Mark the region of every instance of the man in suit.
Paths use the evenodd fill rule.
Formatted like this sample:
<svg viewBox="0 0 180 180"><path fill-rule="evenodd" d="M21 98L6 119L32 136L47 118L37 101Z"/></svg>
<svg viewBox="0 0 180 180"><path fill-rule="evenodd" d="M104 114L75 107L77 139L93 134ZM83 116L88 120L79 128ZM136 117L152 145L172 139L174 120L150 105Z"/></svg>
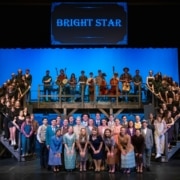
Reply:
<svg viewBox="0 0 180 180"><path fill-rule="evenodd" d="M145 141L145 147L143 155L143 162L144 166L148 172L149 171L150 171L151 158L151 154L153 145L153 137L152 130L146 127L148 126L148 125L146 120L143 120L142 122L142 126L141 130L143 137L144 135Z"/></svg>
<svg viewBox="0 0 180 180"><path fill-rule="evenodd" d="M97 127L101 125L101 115L98 111L95 115L94 125Z"/></svg>

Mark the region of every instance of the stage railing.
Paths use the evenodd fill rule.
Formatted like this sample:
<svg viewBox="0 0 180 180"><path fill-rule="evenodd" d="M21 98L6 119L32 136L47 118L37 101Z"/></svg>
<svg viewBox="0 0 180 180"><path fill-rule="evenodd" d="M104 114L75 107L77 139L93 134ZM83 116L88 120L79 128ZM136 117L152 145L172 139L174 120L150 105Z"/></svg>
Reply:
<svg viewBox="0 0 180 180"><path fill-rule="evenodd" d="M38 96L37 98L39 103L41 102L45 102L49 101L54 102L52 101L59 102L86 102L94 103L103 102L112 102L117 104L120 102L134 102L139 103L139 106L142 102L142 86L139 86L139 91L138 89L137 94L134 94L133 88L128 92L124 92L121 90L121 86L117 86L115 91L114 93L110 93L110 85L106 85L106 93L102 93L99 86L95 85L94 86L94 90L90 92L89 86L87 85L76 85L73 90L72 90L70 86L66 85L62 86L53 85L49 85L50 91L49 95L47 90L45 94L44 91L44 86L40 84L39 86L38 84L38 93L37 91ZM143 89L144 95L145 97L146 95L146 90ZM144 84L143 87L144 89Z"/></svg>

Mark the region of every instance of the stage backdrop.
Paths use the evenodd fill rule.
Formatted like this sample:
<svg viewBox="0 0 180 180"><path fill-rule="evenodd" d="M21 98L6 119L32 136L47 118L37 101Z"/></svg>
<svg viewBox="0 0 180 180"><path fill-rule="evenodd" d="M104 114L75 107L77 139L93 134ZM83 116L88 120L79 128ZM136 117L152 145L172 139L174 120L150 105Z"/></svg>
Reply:
<svg viewBox="0 0 180 180"><path fill-rule="evenodd" d="M164 75L171 76L175 81L179 82L178 75L178 48L77 48L71 49L55 48L51 49L49 48L47 49L0 49L0 83L1 85L11 77L11 73L17 73L17 71L20 67L22 69L24 74L26 68L30 69L30 73L31 73L33 77L32 89L32 98L35 99L37 98L37 92L38 84L42 84L42 78L45 74L45 70L50 70L50 74L55 82L56 78L56 67L58 71L62 68L65 69L69 79L71 73L75 73L77 78L80 76L81 69L82 71L83 69L88 77L90 72L93 72L95 77L99 69L106 73L106 80L109 82L113 74L112 67L115 66L115 72L118 72L119 76L123 71L123 67L129 67L130 71L129 72L133 75L135 74L135 70L139 69L145 83L146 78L148 75L149 70L153 70L155 73L160 72Z"/></svg>

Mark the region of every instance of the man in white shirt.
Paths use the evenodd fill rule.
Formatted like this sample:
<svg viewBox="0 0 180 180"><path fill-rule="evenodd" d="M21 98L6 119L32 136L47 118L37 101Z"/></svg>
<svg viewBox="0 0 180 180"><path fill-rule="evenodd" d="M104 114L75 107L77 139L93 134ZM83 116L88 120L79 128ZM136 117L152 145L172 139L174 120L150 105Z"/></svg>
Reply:
<svg viewBox="0 0 180 180"><path fill-rule="evenodd" d="M39 143L40 151L39 156L40 154L40 165L42 169L45 168L47 168L48 160L48 150L45 142L46 140L46 131L48 124L48 120L47 118L43 118L42 121L42 125L39 126L37 132L37 139Z"/></svg>

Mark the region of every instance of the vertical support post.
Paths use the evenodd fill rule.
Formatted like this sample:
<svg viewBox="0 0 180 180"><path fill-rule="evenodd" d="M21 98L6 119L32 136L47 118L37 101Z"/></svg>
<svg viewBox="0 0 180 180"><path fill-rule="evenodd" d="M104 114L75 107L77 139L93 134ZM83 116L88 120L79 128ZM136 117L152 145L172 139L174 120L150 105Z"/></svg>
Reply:
<svg viewBox="0 0 180 180"><path fill-rule="evenodd" d="M113 108L110 108L110 114L113 114Z"/></svg>

